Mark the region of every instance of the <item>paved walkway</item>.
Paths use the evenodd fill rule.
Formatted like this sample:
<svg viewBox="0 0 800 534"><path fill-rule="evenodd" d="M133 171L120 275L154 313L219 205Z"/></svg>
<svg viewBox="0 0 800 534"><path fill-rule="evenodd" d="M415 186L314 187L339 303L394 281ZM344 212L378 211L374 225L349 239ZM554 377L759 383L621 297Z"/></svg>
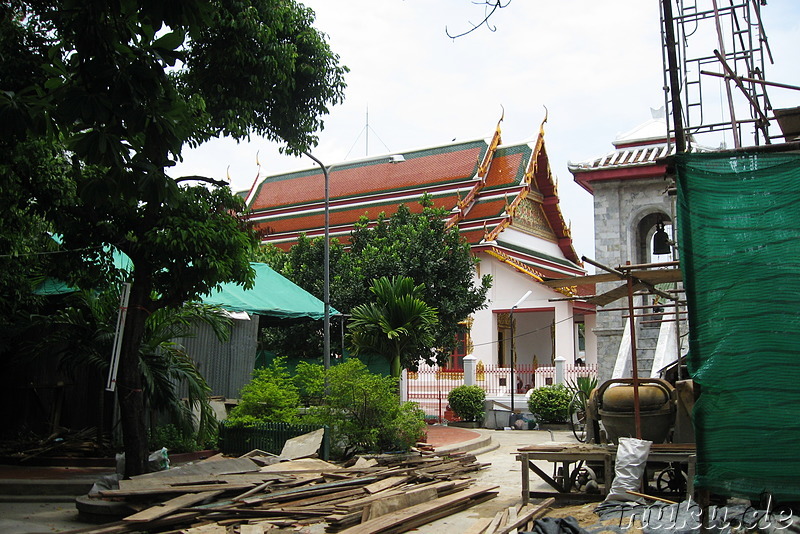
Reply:
<svg viewBox="0 0 800 534"><path fill-rule="evenodd" d="M475 439L481 437L482 433L473 430L451 426L437 425L429 425L426 430L427 434L426 442L435 448L450 447L457 444L470 441Z"/></svg>

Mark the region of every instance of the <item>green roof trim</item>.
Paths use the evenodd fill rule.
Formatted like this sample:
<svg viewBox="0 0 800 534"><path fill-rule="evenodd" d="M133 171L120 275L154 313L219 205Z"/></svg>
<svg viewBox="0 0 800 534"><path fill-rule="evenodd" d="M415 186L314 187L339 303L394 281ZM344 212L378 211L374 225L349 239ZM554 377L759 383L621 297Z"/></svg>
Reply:
<svg viewBox="0 0 800 534"><path fill-rule="evenodd" d="M566 259L554 257L544 253L535 251L516 245L514 245L498 239L497 243L503 247L541 259L569 267L575 269L581 270L581 267Z"/></svg>

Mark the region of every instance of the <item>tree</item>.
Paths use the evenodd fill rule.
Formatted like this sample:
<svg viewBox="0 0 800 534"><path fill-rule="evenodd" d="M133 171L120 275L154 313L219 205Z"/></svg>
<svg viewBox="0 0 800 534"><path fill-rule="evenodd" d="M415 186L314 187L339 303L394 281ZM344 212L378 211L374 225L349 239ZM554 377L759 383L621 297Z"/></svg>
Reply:
<svg viewBox="0 0 800 534"><path fill-rule="evenodd" d="M436 310L421 299L424 285L415 285L410 277L391 277L382 277L376 280L370 288L375 297L374 301L359 305L352 310L349 325L349 339L356 355L376 353L386 358L390 363L391 377L400 378L401 369L415 365L419 351L431 347L433 340L433 329L438 321Z"/></svg>
<svg viewBox="0 0 800 534"><path fill-rule="evenodd" d="M106 244L125 252L133 262L132 286L118 377L119 397L126 457L126 477L144 472L147 454L142 377L139 368L139 351L147 316L161 308L177 306L225 282L251 283L253 274L248 264L254 239L239 216L245 205L227 188L184 187L166 174L186 144L197 145L220 134L242 139L254 133L285 142L289 152L301 152L313 144L329 105L342 101L344 71L321 33L313 28L313 12L292 0L184 0L150 1L64 0L49 2L15 0L0 7L0 119L0 137L5 156L27 140L41 140L59 149L68 163L75 196L70 205L56 209L32 196L30 204L64 236L63 247L82 267L61 274L72 282L97 281L98 270L112 274Z"/></svg>
<svg viewBox="0 0 800 534"><path fill-rule="evenodd" d="M486 294L491 284L491 276L485 275L476 283L474 279L476 260L471 254L469 245L460 236L457 228L445 228L445 210L431 207L429 199L422 197L422 213L414 213L404 204L393 215L381 214L373 225L365 218L359 222L350 239L351 246L347 249L334 239L331 244L331 306L345 314L350 314L355 307L372 300L373 296L369 288L375 280L383 276L408 276L418 285L424 285L421 299L436 306L439 320L433 329L431 343L409 354L409 363L422 359L432 363L443 363L453 352L460 323L475 311L484 307ZM274 251L261 256L282 274L319 298L322 294L323 239L311 240L301 236L296 245L283 255L276 255ZM274 352L296 357L315 357L322 353L319 325L307 325L285 330L270 329L266 331L265 342ZM332 339L333 351L341 350L336 335Z"/></svg>
<svg viewBox="0 0 800 534"><path fill-rule="evenodd" d="M198 303L189 303L179 308L162 308L147 317L139 353L139 368L142 376L146 409L152 412L151 423L155 424L157 411L166 413L178 427L184 438L194 438L201 444L214 434L215 420L208 399L210 388L184 347L173 340L180 338L191 337L197 324L209 325L219 341L226 341L230 333L231 320L220 309ZM85 376L98 393L103 391L108 374L120 297L118 289L113 285L104 291L83 290L64 296L64 305L51 315L38 315L31 318L31 329L44 333L26 346L27 357L34 359L43 354L57 356L60 371L67 377ZM179 390L180 385L186 385L188 403L183 401ZM199 420L195 420L193 409L198 409Z"/></svg>
<svg viewBox="0 0 800 534"><path fill-rule="evenodd" d="M29 140L10 147L0 138L0 243L0 326L0 339L10 340L16 316L27 316L37 303L37 297L32 293L38 283L44 279L57 255L58 245L48 233L53 225L39 213L38 204L45 203L55 209L59 209L67 204L74 194L67 166L58 151L40 141Z"/></svg>

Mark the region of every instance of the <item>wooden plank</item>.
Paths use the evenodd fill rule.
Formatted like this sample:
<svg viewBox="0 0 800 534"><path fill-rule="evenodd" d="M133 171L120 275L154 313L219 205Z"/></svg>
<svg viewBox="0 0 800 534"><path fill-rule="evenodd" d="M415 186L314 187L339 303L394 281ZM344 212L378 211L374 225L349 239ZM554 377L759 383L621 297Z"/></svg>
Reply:
<svg viewBox="0 0 800 534"><path fill-rule="evenodd" d="M336 526L345 526L353 524L360 522L362 516L362 512L360 509L359 511L346 513L333 514L327 517L326 519L329 525Z"/></svg>
<svg viewBox="0 0 800 534"><path fill-rule="evenodd" d="M245 490L254 486L251 484L202 484L198 485L176 486L164 486L156 488L137 490L105 490L98 492L101 497L131 497L164 494L187 493L195 493L207 491L222 490L222 491Z"/></svg>
<svg viewBox="0 0 800 534"><path fill-rule="evenodd" d="M348 499L352 500L353 497L364 495L364 488L355 488L353 489L344 489L316 496L285 502L283 506L303 506L339 500Z"/></svg>
<svg viewBox="0 0 800 534"><path fill-rule="evenodd" d="M368 505L376 500L392 497L403 493L406 489L387 489L382 492L359 499L340 504L336 507L348 512L359 510ZM442 496L455 490L459 490L475 481L471 479L458 482L447 481L432 482L414 485L414 489L419 489L423 487L431 487L437 490L437 495Z"/></svg>
<svg viewBox="0 0 800 534"><path fill-rule="evenodd" d="M240 534L262 534L266 531L271 530L277 528L273 523L265 521L258 521L239 525Z"/></svg>
<svg viewBox="0 0 800 534"><path fill-rule="evenodd" d="M228 530L226 526L221 525L214 523L207 524L180 530L184 534L227 534Z"/></svg>
<svg viewBox="0 0 800 534"><path fill-rule="evenodd" d="M416 505L408 508L384 515L361 524L342 531L343 534L376 534L390 529L400 524L406 525L416 518L427 517L434 513L450 507L457 506L459 502L465 502L472 498L488 493L499 486L478 486L443 497L438 498L430 502Z"/></svg>
<svg viewBox="0 0 800 534"><path fill-rule="evenodd" d="M364 508L364 513L362 517L362 521L367 521L392 512L437 499L438 497L435 489L429 487L418 490L406 492L395 496L374 501L369 506Z"/></svg>
<svg viewBox="0 0 800 534"><path fill-rule="evenodd" d="M192 464L132 477L132 480L136 480L152 478L169 478L182 475L213 475L258 472L261 467L249 458L228 458L226 459L210 461L208 460Z"/></svg>
<svg viewBox="0 0 800 534"><path fill-rule="evenodd" d="M330 471L341 471L340 467L322 460L313 458L303 458L284 462L282 462L266 466L260 468L260 472L279 473L309 472L320 473Z"/></svg>
<svg viewBox="0 0 800 534"><path fill-rule="evenodd" d="M495 517L492 520L487 530L487 534L494 534L501 525L505 524L507 519L508 509L504 507L504 509L496 513Z"/></svg>
<svg viewBox="0 0 800 534"><path fill-rule="evenodd" d="M403 493L403 489L390 489L379 493L343 503L340 504L336 507L343 512L348 513L361 510L366 506L379 499L392 497Z"/></svg>
<svg viewBox="0 0 800 534"><path fill-rule="evenodd" d="M530 520L539 518L545 514L548 508L554 504L555 500L556 499L550 498L536 505L520 515L517 519L498 531L498 534L507 534L526 524Z"/></svg>
<svg viewBox="0 0 800 534"><path fill-rule="evenodd" d="M243 501L249 504L256 504L262 502L271 501L290 500L294 497L299 495L312 496L330 492L333 488L340 488L361 485L366 485L375 481L377 477L368 476L334 482L294 488L279 492L277 491L268 495L248 498Z"/></svg>
<svg viewBox="0 0 800 534"><path fill-rule="evenodd" d="M491 492L475 497L462 502L459 502L448 508L443 509L428 515L420 517L415 517L405 523L398 524L384 531L383 534L402 534L410 530L462 511L468 508L489 500L497 496L497 492Z"/></svg>
<svg viewBox="0 0 800 534"><path fill-rule="evenodd" d="M122 534L141 531L142 525L127 523L124 521L120 521L96 527L90 527L83 529L71 530L69 534ZM172 515L146 524L148 529L154 529L160 527L164 527L191 521L197 517L198 513L189 512Z"/></svg>
<svg viewBox="0 0 800 534"><path fill-rule="evenodd" d="M176 475L171 477L153 478L147 478L143 479L135 478L120 481L120 490L131 490L148 489L166 486L191 485L199 484L220 483L250 484L257 485L269 481L274 481L286 480L290 477L283 475L262 473L249 473L247 474L235 474L213 475L206 474L184 475Z"/></svg>
<svg viewBox="0 0 800 534"><path fill-rule="evenodd" d="M399 485L408 481L410 477L406 476L391 476L368 485L363 488L370 494L373 494L386 489Z"/></svg>
<svg viewBox="0 0 800 534"><path fill-rule="evenodd" d="M377 466L378 464L377 460L373 458L371 459L366 459L362 457L358 457L354 465L349 467L348 469L360 469L364 468Z"/></svg>
<svg viewBox="0 0 800 534"><path fill-rule="evenodd" d="M462 534L483 534L486 532L487 528L492 522L492 518L479 518Z"/></svg>
<svg viewBox="0 0 800 534"><path fill-rule="evenodd" d="M124 518L123 521L132 522L148 522L168 515L173 512L193 505L214 497L222 493L222 490L210 491L199 493L192 493L179 496Z"/></svg>
<svg viewBox="0 0 800 534"><path fill-rule="evenodd" d="M270 485L274 483L273 481L267 481L251 489L232 499L234 501L242 501L246 498L263 491Z"/></svg>
<svg viewBox="0 0 800 534"><path fill-rule="evenodd" d="M507 525L513 525L517 520L517 511L516 507L512 506L508 508L508 512L506 521ZM512 526L510 531L509 529L509 534L517 534L517 528Z"/></svg>

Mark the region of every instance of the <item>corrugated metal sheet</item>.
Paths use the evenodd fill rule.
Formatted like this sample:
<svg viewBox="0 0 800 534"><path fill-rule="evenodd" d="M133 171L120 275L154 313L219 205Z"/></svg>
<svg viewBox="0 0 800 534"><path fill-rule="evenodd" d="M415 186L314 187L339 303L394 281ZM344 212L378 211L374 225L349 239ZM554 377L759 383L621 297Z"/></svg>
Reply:
<svg viewBox="0 0 800 534"><path fill-rule="evenodd" d="M201 324L196 327L196 336L178 340L197 364L200 371L212 388L212 395L230 398L237 398L240 390L251 378L255 364L259 316L253 315L250 320L234 320L230 340L222 344L207 325ZM181 393L184 397L187 393L183 386Z"/></svg>

